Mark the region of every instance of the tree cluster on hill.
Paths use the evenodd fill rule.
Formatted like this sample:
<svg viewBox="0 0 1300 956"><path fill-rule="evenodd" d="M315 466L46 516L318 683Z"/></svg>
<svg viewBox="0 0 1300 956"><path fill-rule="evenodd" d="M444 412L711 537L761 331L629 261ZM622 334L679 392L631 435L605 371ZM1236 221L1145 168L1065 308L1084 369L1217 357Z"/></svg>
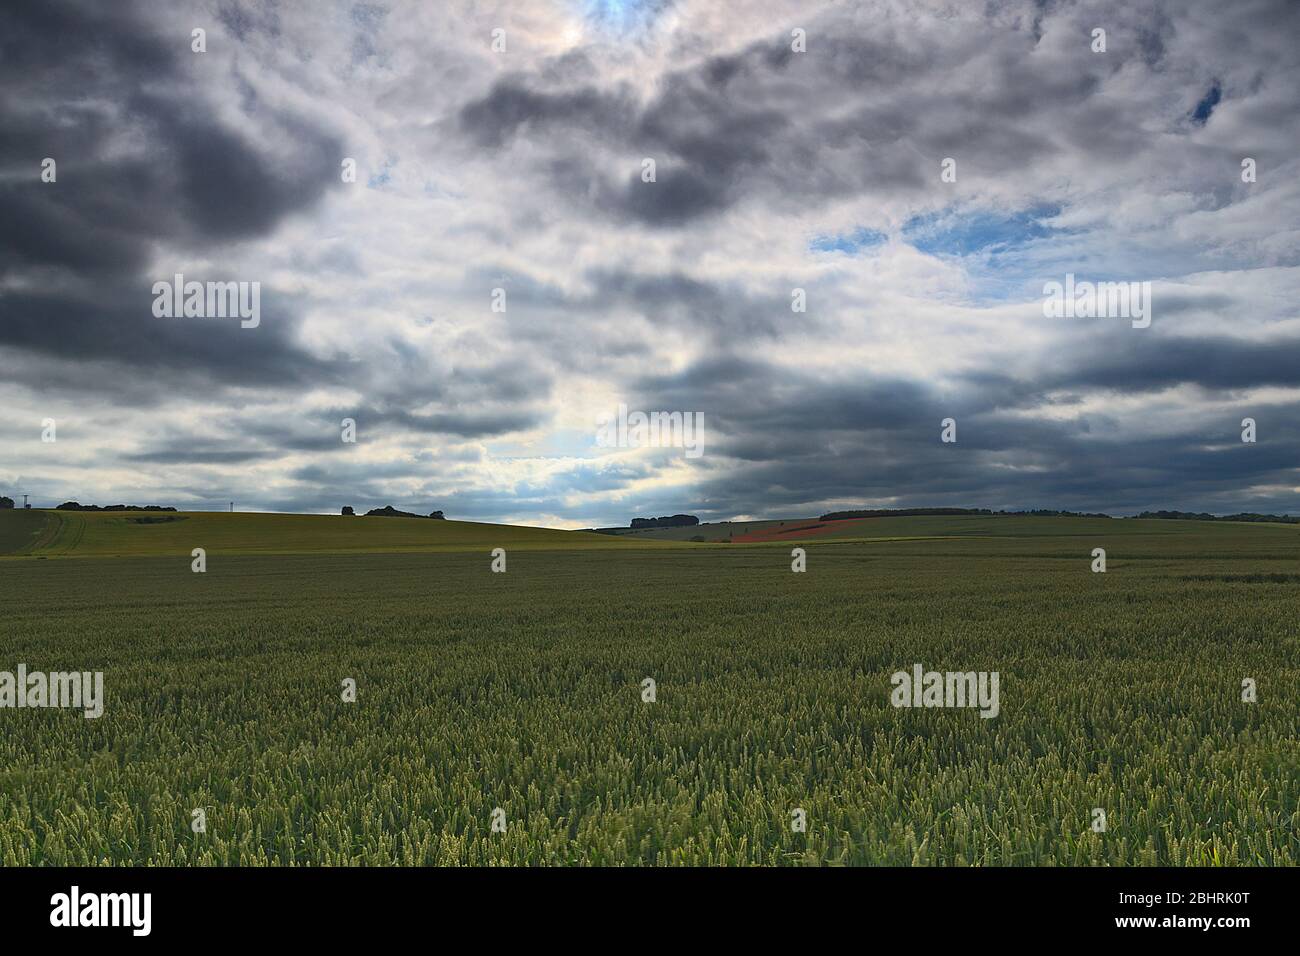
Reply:
<svg viewBox="0 0 1300 956"><path fill-rule="evenodd" d="M1242 513L1218 516L1207 513L1196 513L1163 510L1151 512L1142 512L1135 517L1143 519L1162 519L1249 522L1289 523L1294 524L1300 523L1300 516L1279 515L1252 513Z"/></svg>
<svg viewBox="0 0 1300 956"><path fill-rule="evenodd" d="M638 529L693 526L700 523L697 516L683 514L653 518L633 518L629 528Z"/></svg>
<svg viewBox="0 0 1300 956"><path fill-rule="evenodd" d="M446 520L443 511L435 511L426 516L398 510L389 505L378 509L373 509L367 512L365 516L384 516L391 517L426 518L437 520ZM345 514L353 513L351 507L346 507L343 512Z"/></svg>
<svg viewBox="0 0 1300 956"><path fill-rule="evenodd" d="M55 510L68 511L101 512L141 511L154 512L176 512L176 507L154 505L142 506L119 504L106 506L90 505L83 505L75 501L67 501L56 506Z"/></svg>

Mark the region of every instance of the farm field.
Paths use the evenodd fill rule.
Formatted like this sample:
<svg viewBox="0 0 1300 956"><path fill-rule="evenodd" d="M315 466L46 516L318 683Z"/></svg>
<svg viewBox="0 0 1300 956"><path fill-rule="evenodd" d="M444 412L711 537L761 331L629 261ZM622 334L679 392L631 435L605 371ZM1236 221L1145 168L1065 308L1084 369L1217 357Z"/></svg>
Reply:
<svg viewBox="0 0 1300 956"><path fill-rule="evenodd" d="M138 527L88 514L80 537L51 537L33 554L0 558L0 669L103 670L106 702L98 720L70 710L0 710L0 865L521 865L1296 865L1300 851L1300 528L1285 526L1057 518L877 518L880 540L807 539L808 572L791 574L788 546L651 544L605 536L481 525L475 538L457 522L196 514L183 521ZM891 707L891 672L928 669L1000 672L1000 713ZM0 543L28 540L4 522L34 520L0 514ZM191 573L189 549L208 546L207 573ZM491 547L509 549L507 574L489 571ZM1090 573L1091 548L1107 548L1107 574ZM1258 682L1258 702L1241 701L1245 677ZM356 680L356 703L340 700L343 679ZM196 808L206 809L206 833L190 829ZM656 681L656 701L642 701L641 681ZM793 810L806 812L807 832L792 831ZM1106 832L1091 830L1095 808L1106 812ZM492 832L493 809L504 810L505 832Z"/></svg>

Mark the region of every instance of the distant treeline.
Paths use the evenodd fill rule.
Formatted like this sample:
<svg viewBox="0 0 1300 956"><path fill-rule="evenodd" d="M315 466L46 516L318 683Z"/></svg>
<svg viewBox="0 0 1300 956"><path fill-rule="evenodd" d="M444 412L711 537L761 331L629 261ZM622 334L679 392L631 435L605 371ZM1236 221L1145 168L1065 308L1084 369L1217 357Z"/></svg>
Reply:
<svg viewBox="0 0 1300 956"><path fill-rule="evenodd" d="M946 508L920 508L916 509L869 509L832 512L820 516L819 520L825 521L875 517L932 516L958 515L1072 517L1109 518L1113 516L1101 513L1085 513L1062 510L1039 509L1018 511L996 511L988 509Z"/></svg>
<svg viewBox="0 0 1300 956"><path fill-rule="evenodd" d="M1252 513L1242 513L1218 516L1206 513L1195 513L1163 510L1152 512L1143 512L1134 517L1146 519L1164 519L1218 521L1253 522L1285 523L1300 524L1300 516L1276 515Z"/></svg>
<svg viewBox="0 0 1300 956"><path fill-rule="evenodd" d="M918 509L878 509L841 511L824 514L818 520L825 521L875 517L966 515L1111 518L1114 516L1102 513L1089 513L1064 510L1040 509L1013 511L982 509L950 508L922 508ZM1249 513L1227 515L1162 510L1143 512L1133 517L1140 519L1155 519L1294 523L1300 523L1300 516L1292 516Z"/></svg>
<svg viewBox="0 0 1300 956"><path fill-rule="evenodd" d="M677 515L653 518L633 518L630 525L631 529L640 529L673 527L694 526L700 523L698 517L685 514L677 514Z"/></svg>
<svg viewBox="0 0 1300 956"><path fill-rule="evenodd" d="M105 512L137 511L156 512L176 512L175 507L153 505L142 506L119 504L106 506L90 505L83 505L75 501L68 501L56 506L55 510L68 511Z"/></svg>

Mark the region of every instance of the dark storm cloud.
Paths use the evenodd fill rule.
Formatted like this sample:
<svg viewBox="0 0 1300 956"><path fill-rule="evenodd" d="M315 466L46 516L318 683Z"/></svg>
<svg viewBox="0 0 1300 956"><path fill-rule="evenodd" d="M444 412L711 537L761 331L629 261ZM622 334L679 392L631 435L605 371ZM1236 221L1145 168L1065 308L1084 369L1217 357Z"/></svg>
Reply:
<svg viewBox="0 0 1300 956"><path fill-rule="evenodd" d="M138 95L127 104L131 114L148 117L147 124L159 150L156 166L167 171L147 187L156 194L162 192L160 205L174 213L162 221L174 229L178 239L205 242L240 239L267 233L291 212L311 206L337 180L341 145L335 136L292 114L273 111L266 117L274 125L278 144L293 144L283 155L263 152L241 132L220 126L209 117L196 116L191 105L149 95ZM178 212L183 222L170 222ZM151 223L153 235L157 236L157 223Z"/></svg>
<svg viewBox="0 0 1300 956"><path fill-rule="evenodd" d="M1198 338L1150 337L1133 336L1122 339L1113 335L1105 345L1093 338L1074 358L1073 365L1056 373L1044 373L1039 381L1039 389L1091 387L1126 392L1143 392L1188 383L1215 390L1247 389L1270 385L1300 387L1300 338L1282 338L1258 342L1244 341L1219 335Z"/></svg>
<svg viewBox="0 0 1300 956"><path fill-rule="evenodd" d="M460 112L460 125L483 147L500 147L518 134L526 134L532 130L544 131L557 126L583 130L595 134L605 134L622 129L625 135L630 131L626 121L634 105L630 91L610 92L590 87L555 93L530 89L524 77L510 77L497 82L486 96L463 107Z"/></svg>
<svg viewBox="0 0 1300 956"><path fill-rule="evenodd" d="M863 194L915 195L931 182L941 157L958 154L983 174L1012 174L1053 154L1057 148L1041 130L1040 117L1053 117L1063 131L1101 147L1139 129L1132 119L1088 108L1104 68L1084 47L1070 61L1032 56L1032 38L994 29L957 40L875 24L869 32L834 9L809 23L817 55L792 54L788 36L757 42L739 53L714 57L669 74L645 103L625 89L540 89L541 76L509 75L459 111L460 128L478 145L500 149L519 139L552 149L551 174L556 190L616 218L625 217L654 226L681 226L744 201L824 203L834 198ZM943 79L967 67L987 74L978 82L955 87ZM641 157L657 159L656 183L641 182ZM611 155L625 172L611 173ZM889 97L872 95L886 87Z"/></svg>
<svg viewBox="0 0 1300 956"><path fill-rule="evenodd" d="M421 441L433 437L464 439L488 439L537 427L547 420L551 412L541 405L552 385L548 375L522 361L508 365L462 366L433 379L423 380L415 367L373 369L370 363L338 363L349 372L349 381L367 380L366 398L359 402L300 411L292 415L232 414L221 423L241 436L227 453L273 457L296 453L346 453L378 439L406 438ZM185 461L187 436L179 434L139 455L136 460ZM342 442L343 421L350 418L355 427L356 444ZM252 451L240 451L252 441L257 447Z"/></svg>
<svg viewBox="0 0 1300 956"><path fill-rule="evenodd" d="M333 134L283 111L258 107L256 120L234 128L221 119L206 93L203 55L190 53L188 33L160 36L143 6L60 2L7 8L0 37L0 122L8 133L0 143L0 161L6 174L0 183L0 276L22 276L29 291L0 292L0 344L77 361L105 359L127 366L172 366L192 375L239 384L288 382L331 373L292 344L296 312L264 288L267 320L255 331L214 320L159 320L152 315L152 282L172 277L164 258L175 253L207 253L219 261L230 244L268 234L288 213L310 207L335 178L340 149ZM57 182L40 181L43 157L57 161ZM258 281L262 277L221 273L190 279ZM249 137L258 130L274 130L274 150Z"/></svg>
<svg viewBox="0 0 1300 956"><path fill-rule="evenodd" d="M192 441L186 440L171 448L154 448L141 452L124 455L126 461L160 464L244 464L256 461L262 461L278 457L280 453L264 451L232 449L228 450L197 447Z"/></svg>
<svg viewBox="0 0 1300 956"><path fill-rule="evenodd" d="M1240 411L1199 419L1189 414L1178 434L1135 441L1104 413L1059 421L1035 416L1051 404L1044 396L1061 381L1026 382L981 373L947 395L909 379L853 380L792 373L789 369L738 356L704 360L676 375L646 377L635 383L640 407L700 410L706 415L706 453L728 456L735 466L705 476L693 490L691 508L716 519L738 514L785 516L826 502L887 501L898 507L943 506L1010 508L1056 507L1123 512L1162 507L1200 510L1218 502L1243 500L1243 490L1254 485L1290 484L1300 453L1300 404L1242 406ZM1187 355L1175 355L1148 380L1141 355L1103 376L1100 367L1080 376L1127 389L1135 376L1152 388L1200 380L1207 389L1254 381L1250 364L1270 352L1268 346L1238 350L1229 343L1191 343ZM1248 415L1268 424L1267 443L1242 444L1240 418ZM1261 374L1295 376L1293 342ZM942 444L940 421L950 416L957 420L957 443Z"/></svg>
<svg viewBox="0 0 1300 956"><path fill-rule="evenodd" d="M820 450L830 434L839 431L869 432L880 429L920 432L923 422L938 421L939 402L932 390L922 383L904 378L865 380L826 380L753 358L732 354L703 360L676 374L644 376L631 384L633 407L702 411L717 430L709 438L709 451L744 459L761 460Z"/></svg>
<svg viewBox="0 0 1300 956"><path fill-rule="evenodd" d="M479 412L459 413L454 412L425 415L406 413L396 413L385 416L384 420L402 425L410 431L454 435L465 437L490 437L528 429L541 423L543 416L523 410L509 412L483 413Z"/></svg>
<svg viewBox="0 0 1300 956"><path fill-rule="evenodd" d="M400 408L364 405L359 407L338 407L333 412L296 416L291 428L249 422L245 430L282 448L303 451L330 451L348 448L340 439L340 421L350 417L355 423L358 444L373 438L401 436L417 439L432 436L453 436L464 439L487 439L537 427L549 418L549 413L524 407L480 408L420 414Z"/></svg>
<svg viewBox="0 0 1300 956"><path fill-rule="evenodd" d="M787 457L771 455L702 481L692 501L706 505L712 517L746 514L777 516L809 513L828 503L887 502L894 507L1066 508L1127 513L1145 509L1223 510L1223 503L1257 500L1246 492L1252 485L1276 482L1288 488L1300 448L1299 436L1272 435L1267 453L1255 457L1256 446L1240 445L1215 451L1203 449L1204 435L1144 442L1091 440L1077 429L1017 428L1010 424L995 432L977 422L959 418L959 443L941 446L937 419L923 448L914 431L861 432L856 442L844 442L844 434L819 433L821 445L807 439ZM1294 509L1293 495L1284 492L1274 500L1277 510ZM1300 406L1281 409L1284 417L1294 417ZM1235 440L1235 432L1213 436L1219 440Z"/></svg>
<svg viewBox="0 0 1300 956"><path fill-rule="evenodd" d="M349 370L348 364L318 360L297 347L292 340L296 317L271 289L263 289L260 326L242 329L239 319L154 318L150 278L141 276L124 280L106 280L85 288L70 284L44 292L11 292L0 296L0 345L43 354L68 362L106 362L149 371L157 401L173 395L178 384L188 390L201 383L206 386L276 386L340 380ZM126 373L104 369L96 374L100 382Z"/></svg>
<svg viewBox="0 0 1300 956"><path fill-rule="evenodd" d="M15 174L24 166L31 175L6 179L0 198L8 212L0 238L11 255L5 260L87 269L121 269L143 265L153 244L166 240L198 245L265 234L290 211L310 205L334 179L340 150L335 137L292 115L270 111L262 118L276 126L278 142L296 144L293 150L273 156L261 151L243 131L222 124L203 95L202 55L190 53L188 36L155 36L146 17L132 15L130 5L117 5L110 14L102 4L22 4L6 14L5 31L0 34L0 75L7 132L0 161ZM40 183L40 160L48 155L59 163L58 182ZM116 136L133 141L132 155L118 156L110 148Z"/></svg>

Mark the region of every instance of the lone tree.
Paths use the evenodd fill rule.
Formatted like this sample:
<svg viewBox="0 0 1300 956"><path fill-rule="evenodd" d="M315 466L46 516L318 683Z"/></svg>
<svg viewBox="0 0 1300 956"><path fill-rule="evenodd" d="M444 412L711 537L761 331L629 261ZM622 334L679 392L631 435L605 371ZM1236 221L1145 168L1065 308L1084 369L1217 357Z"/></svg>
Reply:
<svg viewBox="0 0 1300 956"><path fill-rule="evenodd" d="M341 513L344 516L351 516L356 515L352 506L343 506Z"/></svg>
<svg viewBox="0 0 1300 956"><path fill-rule="evenodd" d="M6 496L0 496L0 509L12 509L15 507L14 500Z"/></svg>

